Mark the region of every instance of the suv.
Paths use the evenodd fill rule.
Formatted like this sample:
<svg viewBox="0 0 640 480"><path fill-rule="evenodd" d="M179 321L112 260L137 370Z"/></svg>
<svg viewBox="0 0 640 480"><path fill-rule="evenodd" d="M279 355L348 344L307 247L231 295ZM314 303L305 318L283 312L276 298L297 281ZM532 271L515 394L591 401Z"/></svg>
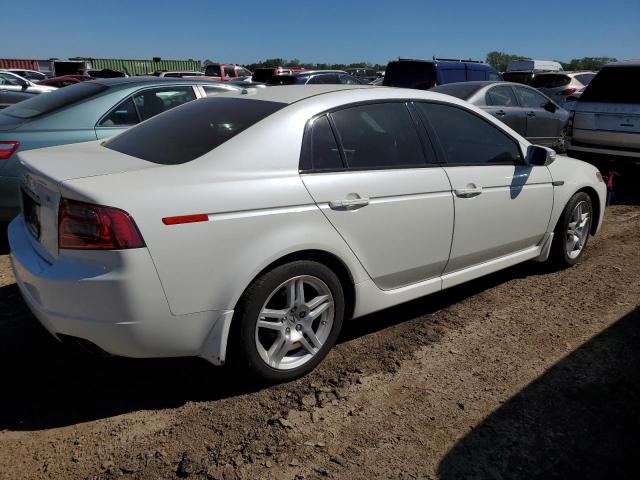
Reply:
<svg viewBox="0 0 640 480"><path fill-rule="evenodd" d="M479 61L465 60L439 59L434 57L433 61L400 59L389 63L386 68L385 75L382 85L386 86L410 88L426 90L437 85L476 80L502 80L500 74L492 67Z"/></svg>
<svg viewBox="0 0 640 480"><path fill-rule="evenodd" d="M576 102L573 110L570 114L566 135L565 148L570 156L598 163L608 157L621 159L628 163L640 164L640 88L640 60L609 63L604 66L587 87Z"/></svg>
<svg viewBox="0 0 640 480"><path fill-rule="evenodd" d="M241 66L233 64L210 64L205 67L204 76L196 77L200 79L212 81L226 81L243 79L251 76L252 72ZM191 77L183 77L187 79Z"/></svg>
<svg viewBox="0 0 640 480"><path fill-rule="evenodd" d="M566 103L568 97L588 85L595 76L597 72L585 71L580 71L576 72L567 72L541 73L535 76L530 83L530 86L536 88L562 106Z"/></svg>

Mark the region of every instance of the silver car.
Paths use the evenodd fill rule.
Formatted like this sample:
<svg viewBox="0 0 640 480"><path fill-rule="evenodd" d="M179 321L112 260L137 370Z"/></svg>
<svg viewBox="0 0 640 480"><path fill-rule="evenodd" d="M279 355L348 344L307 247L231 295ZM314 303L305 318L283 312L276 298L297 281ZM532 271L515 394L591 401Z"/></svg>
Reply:
<svg viewBox="0 0 640 480"><path fill-rule="evenodd" d="M453 96L469 102L484 110L503 122L532 143L554 147L561 147L563 140L564 130L568 120L569 113L537 90L528 86L511 82L476 81L454 83L436 86L430 90Z"/></svg>
<svg viewBox="0 0 640 480"><path fill-rule="evenodd" d="M0 90L7 91L31 93L44 93L53 91L57 89L57 87L50 86L38 85L12 72L4 70L0 70Z"/></svg>
<svg viewBox="0 0 640 480"><path fill-rule="evenodd" d="M640 163L640 89L640 60L609 63L599 72L574 105L568 125L565 146L568 154L573 157L593 161L597 163L608 158L616 158L629 163Z"/></svg>
<svg viewBox="0 0 640 480"><path fill-rule="evenodd" d="M557 72L541 73L535 76L531 81L530 86L536 88L562 106L566 103L567 98L588 85L595 76L597 72L589 71L578 71L574 72Z"/></svg>

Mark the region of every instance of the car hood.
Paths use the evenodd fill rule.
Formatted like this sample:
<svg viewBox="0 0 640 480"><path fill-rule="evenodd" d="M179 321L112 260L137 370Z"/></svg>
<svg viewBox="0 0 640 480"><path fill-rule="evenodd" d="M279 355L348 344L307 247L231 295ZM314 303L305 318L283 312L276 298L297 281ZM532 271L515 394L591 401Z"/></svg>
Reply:
<svg viewBox="0 0 640 480"><path fill-rule="evenodd" d="M61 183L67 180L95 176L107 175L149 168L158 168L163 166L111 150L102 146L102 141L93 141L81 143L26 151L18 154L19 161L29 169L57 183Z"/></svg>

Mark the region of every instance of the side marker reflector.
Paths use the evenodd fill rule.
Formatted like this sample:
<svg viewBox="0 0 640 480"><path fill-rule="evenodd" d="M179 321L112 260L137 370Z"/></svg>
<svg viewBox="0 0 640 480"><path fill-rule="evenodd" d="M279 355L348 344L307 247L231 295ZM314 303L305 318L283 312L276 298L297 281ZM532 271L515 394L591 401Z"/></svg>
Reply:
<svg viewBox="0 0 640 480"><path fill-rule="evenodd" d="M190 223L201 222L205 222L209 220L208 214L194 214L192 215L187 215L170 217L166 217L162 218L162 222L166 225L172 225Z"/></svg>

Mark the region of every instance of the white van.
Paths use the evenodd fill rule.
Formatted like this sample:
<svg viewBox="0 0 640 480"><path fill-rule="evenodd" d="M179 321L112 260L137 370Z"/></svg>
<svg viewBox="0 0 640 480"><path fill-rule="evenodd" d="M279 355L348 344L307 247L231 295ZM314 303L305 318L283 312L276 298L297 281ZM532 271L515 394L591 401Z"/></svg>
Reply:
<svg viewBox="0 0 640 480"><path fill-rule="evenodd" d="M563 69L560 63L555 61L539 60L529 60L524 59L520 60L513 60L508 63L506 72L519 71L562 71Z"/></svg>

